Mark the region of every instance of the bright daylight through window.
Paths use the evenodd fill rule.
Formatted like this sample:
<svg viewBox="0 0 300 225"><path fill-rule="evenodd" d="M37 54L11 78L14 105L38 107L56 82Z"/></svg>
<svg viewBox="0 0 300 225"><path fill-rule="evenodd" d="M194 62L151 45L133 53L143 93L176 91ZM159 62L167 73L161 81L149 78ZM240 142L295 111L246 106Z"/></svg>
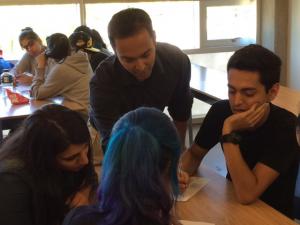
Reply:
<svg viewBox="0 0 300 225"><path fill-rule="evenodd" d="M85 1L74 0L69 3L66 1L62 4L29 5L32 1L26 0L26 5L10 5L0 6L0 12L1 18L9 18L9 24L7 19L0 20L0 26L3 28L0 37L0 49L2 49L6 59L19 59L23 53L18 41L18 37L22 29L26 27L32 27L35 32L41 37L44 44L46 37L56 32L60 32L69 36L77 26L81 25L81 21L85 21L88 26L99 31L105 42L109 46L107 34L107 25L113 14L123 9L130 7L135 7L144 9L151 16L157 37L157 41L167 42L177 46L183 50L197 51L204 49L209 52L209 47L216 47L221 49L224 46L238 46L256 42L257 30L256 0L208 0L180 1L126 2L109 2Z"/></svg>

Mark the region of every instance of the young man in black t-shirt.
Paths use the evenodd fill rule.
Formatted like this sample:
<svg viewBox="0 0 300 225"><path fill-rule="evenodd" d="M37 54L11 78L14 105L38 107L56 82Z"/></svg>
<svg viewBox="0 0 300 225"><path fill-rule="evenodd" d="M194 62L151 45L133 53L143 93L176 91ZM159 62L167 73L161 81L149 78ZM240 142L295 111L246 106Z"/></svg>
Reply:
<svg viewBox="0 0 300 225"><path fill-rule="evenodd" d="M270 51L258 45L250 45L235 52L229 61L227 66L228 78L229 100L220 101L213 105L207 115L196 137L194 144L182 155L182 168L191 175L196 172L201 161L210 148L220 141L223 149L228 171L227 177L232 180L237 200L243 204L249 204L259 198L286 215L292 217L293 198L298 165L298 147L295 132L296 117L291 113L270 103L277 95L279 88L279 83L281 62L280 58Z"/></svg>

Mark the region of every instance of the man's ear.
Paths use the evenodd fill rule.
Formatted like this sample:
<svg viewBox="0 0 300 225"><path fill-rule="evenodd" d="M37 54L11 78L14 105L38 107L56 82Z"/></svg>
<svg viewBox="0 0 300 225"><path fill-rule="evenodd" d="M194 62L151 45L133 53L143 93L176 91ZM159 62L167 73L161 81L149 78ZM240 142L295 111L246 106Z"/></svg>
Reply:
<svg viewBox="0 0 300 225"><path fill-rule="evenodd" d="M279 83L276 83L269 89L267 94L270 102L274 100L277 95L279 91L280 87Z"/></svg>

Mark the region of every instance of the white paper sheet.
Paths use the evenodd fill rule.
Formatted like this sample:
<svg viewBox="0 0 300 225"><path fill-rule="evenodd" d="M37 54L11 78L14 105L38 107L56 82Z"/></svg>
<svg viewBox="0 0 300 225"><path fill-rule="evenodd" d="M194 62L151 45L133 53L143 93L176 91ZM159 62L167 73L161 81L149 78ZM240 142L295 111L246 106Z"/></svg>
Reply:
<svg viewBox="0 0 300 225"><path fill-rule="evenodd" d="M192 197L203 187L208 183L208 179L200 177L190 177L190 180L187 188L184 193L181 194L177 199L177 201L187 201Z"/></svg>
<svg viewBox="0 0 300 225"><path fill-rule="evenodd" d="M181 225L215 225L211 223L210 223L195 221L181 220L179 221L183 224Z"/></svg>

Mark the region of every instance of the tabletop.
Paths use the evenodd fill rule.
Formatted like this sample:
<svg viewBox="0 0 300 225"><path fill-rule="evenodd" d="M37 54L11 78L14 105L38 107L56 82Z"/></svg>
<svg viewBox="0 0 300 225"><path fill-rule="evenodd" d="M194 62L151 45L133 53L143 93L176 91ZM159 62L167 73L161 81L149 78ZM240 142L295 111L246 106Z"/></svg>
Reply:
<svg viewBox="0 0 300 225"><path fill-rule="evenodd" d="M196 195L186 202L176 202L176 211L179 218L185 220L198 221L212 223L216 225L291 225L297 225L295 222L271 207L260 200L248 205L243 205L237 202L234 192L232 183L225 178L205 166L201 165L199 171L199 176L208 178L209 180L206 186L201 189Z"/></svg>
<svg viewBox="0 0 300 225"><path fill-rule="evenodd" d="M62 97L57 97L44 100L39 100L30 99L30 97L29 90L30 92L30 86L23 86L21 85L16 87L8 86L1 86L0 84L0 120L14 119L19 118L25 117L31 114L36 110L44 105L52 103L63 105L73 110L82 110L83 108L79 105L77 103L64 100ZM29 104L13 105L10 101L6 94L6 93L5 89L9 89L15 92L19 93L28 98L29 98L30 100Z"/></svg>
<svg viewBox="0 0 300 225"><path fill-rule="evenodd" d="M58 97L42 100L35 100L30 98L30 86L26 86L20 85L16 87L8 86L4 86L0 85L0 144L3 140L3 130L8 129L8 130L16 128L21 121L38 109L47 104L53 103L63 105L73 110L78 111L84 110L84 108L78 104L74 102L68 101L63 99L63 97ZM15 105L12 104L8 97L5 89L9 89L14 92L16 92L30 99L29 103L25 104Z"/></svg>

